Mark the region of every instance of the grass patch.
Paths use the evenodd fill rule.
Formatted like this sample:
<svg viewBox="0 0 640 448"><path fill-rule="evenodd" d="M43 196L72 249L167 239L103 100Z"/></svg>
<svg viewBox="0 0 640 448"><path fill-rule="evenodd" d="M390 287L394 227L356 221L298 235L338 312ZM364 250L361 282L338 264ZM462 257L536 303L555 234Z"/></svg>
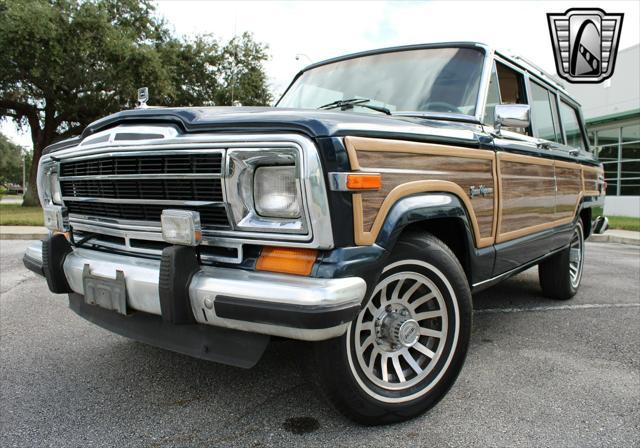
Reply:
<svg viewBox="0 0 640 448"><path fill-rule="evenodd" d="M613 229L618 229L636 231L640 231L640 218L629 217L617 216L608 216L609 223L609 227Z"/></svg>
<svg viewBox="0 0 640 448"><path fill-rule="evenodd" d="M44 226L42 209L37 206L24 207L17 204L0 204L0 225L14 225L37 226ZM640 231L640 218L617 216L608 216L610 228L634 231Z"/></svg>
<svg viewBox="0 0 640 448"><path fill-rule="evenodd" d="M42 209L38 206L26 207L16 204L0 204L0 225L14 225L37 226L43 226L44 222Z"/></svg>

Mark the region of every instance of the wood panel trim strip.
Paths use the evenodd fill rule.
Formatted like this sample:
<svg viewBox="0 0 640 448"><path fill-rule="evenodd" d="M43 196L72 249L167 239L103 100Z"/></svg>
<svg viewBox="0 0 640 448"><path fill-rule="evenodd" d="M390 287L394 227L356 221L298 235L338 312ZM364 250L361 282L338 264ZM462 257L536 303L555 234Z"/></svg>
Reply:
<svg viewBox="0 0 640 448"><path fill-rule="evenodd" d="M494 152L491 150L473 149L447 145L396 140L390 140L360 137L345 137L345 146L349 155L352 170L359 170L361 168L358 162L356 151L360 150L364 151L385 152L398 152L422 154L435 155L440 155L471 158L489 160L494 160Z"/></svg>

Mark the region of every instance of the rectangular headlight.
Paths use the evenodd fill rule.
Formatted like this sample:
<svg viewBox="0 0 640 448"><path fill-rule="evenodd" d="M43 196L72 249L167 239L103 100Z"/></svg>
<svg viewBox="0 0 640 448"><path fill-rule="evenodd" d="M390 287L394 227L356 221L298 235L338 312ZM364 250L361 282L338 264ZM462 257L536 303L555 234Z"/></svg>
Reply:
<svg viewBox="0 0 640 448"><path fill-rule="evenodd" d="M288 218L297 218L301 216L301 207L299 199L298 182L296 178L296 166L262 166L256 168L254 175L254 203L256 211L259 215L265 217Z"/></svg>

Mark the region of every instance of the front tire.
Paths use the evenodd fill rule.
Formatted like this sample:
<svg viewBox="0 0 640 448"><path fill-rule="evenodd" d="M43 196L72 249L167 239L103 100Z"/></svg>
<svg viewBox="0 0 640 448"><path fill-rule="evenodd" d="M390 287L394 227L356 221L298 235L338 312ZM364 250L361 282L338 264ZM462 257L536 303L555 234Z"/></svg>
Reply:
<svg viewBox="0 0 640 448"><path fill-rule="evenodd" d="M399 241L373 292L364 305L363 309L342 337L315 344L315 373L320 386L337 409L349 418L366 425L386 424L407 420L424 412L432 407L444 396L455 381L463 365L469 343L472 315L472 301L467 279L457 258L443 242L429 234L411 234Z"/></svg>
<svg viewBox="0 0 640 448"><path fill-rule="evenodd" d="M582 223L578 220L573 232L570 244L567 248L546 259L539 264L539 280L544 295L555 300L566 300L570 299L577 293L581 280L584 261L584 235Z"/></svg>

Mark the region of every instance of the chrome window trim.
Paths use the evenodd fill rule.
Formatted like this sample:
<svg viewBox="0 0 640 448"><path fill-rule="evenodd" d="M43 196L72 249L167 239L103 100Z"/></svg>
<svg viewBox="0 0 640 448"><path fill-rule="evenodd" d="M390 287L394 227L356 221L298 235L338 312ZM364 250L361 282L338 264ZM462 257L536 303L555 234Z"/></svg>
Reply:
<svg viewBox="0 0 640 448"><path fill-rule="evenodd" d="M110 134L109 141L68 148L42 157L40 166L43 167L52 162L62 162L114 156L139 155L149 155L149 151L159 155L193 152L220 151L226 160L225 151L232 148L248 149L268 149L291 148L297 149L302 156L302 185L303 205L307 219L308 232L304 234L292 234L245 231L231 230L203 230L203 240L213 242L234 243L241 239L243 243L329 249L334 247L327 192L321 163L317 148L309 138L296 134L285 133L281 134L180 134L172 127L168 127L171 131L164 133L167 137L163 139L137 140L129 141L113 141L115 135L122 132L132 132L139 128L144 128L146 132L163 133L164 126L137 126L121 125L114 128L94 134L93 138L103 134ZM160 227L148 222L127 222L106 218L72 215L69 221L80 230L95 231L106 228L128 231L144 232L140 239L154 239L159 235ZM226 187L223 180L222 185L223 200L229 217ZM222 170L226 173L226 163L223 159Z"/></svg>
<svg viewBox="0 0 640 448"><path fill-rule="evenodd" d="M492 68L494 63L494 51L488 47L484 46L480 47L484 49L485 54L479 87L475 113L475 117L481 124L483 119L486 103Z"/></svg>

